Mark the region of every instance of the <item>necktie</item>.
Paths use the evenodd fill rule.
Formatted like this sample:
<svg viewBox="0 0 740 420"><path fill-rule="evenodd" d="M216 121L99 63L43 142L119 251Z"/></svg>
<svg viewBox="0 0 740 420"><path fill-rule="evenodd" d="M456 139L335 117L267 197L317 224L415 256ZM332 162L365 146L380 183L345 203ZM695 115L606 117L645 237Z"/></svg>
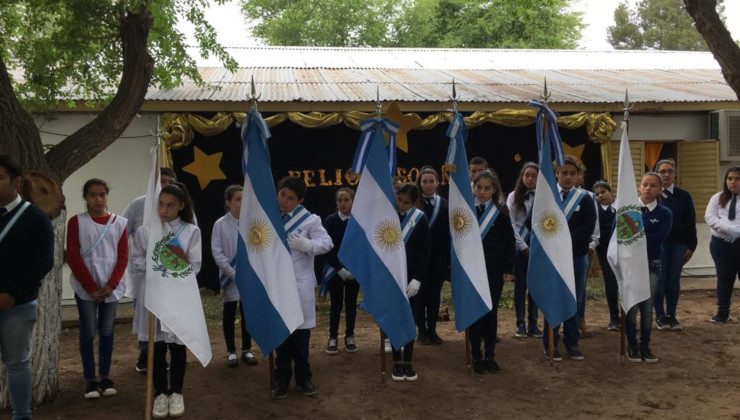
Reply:
<svg viewBox="0 0 740 420"><path fill-rule="evenodd" d="M735 195L731 201L730 204L728 212L728 220L734 220L736 216L737 195Z"/></svg>
<svg viewBox="0 0 740 420"><path fill-rule="evenodd" d="M4 207L0 207L0 217L4 216L7 212L7 209Z"/></svg>
<svg viewBox="0 0 740 420"><path fill-rule="evenodd" d="M562 192L562 198L563 202L565 202L568 196L570 190L567 190L563 189Z"/></svg>
<svg viewBox="0 0 740 420"><path fill-rule="evenodd" d="M477 218L480 219L485 210L485 204L478 204L480 205L476 206L476 210Z"/></svg>
<svg viewBox="0 0 740 420"><path fill-rule="evenodd" d="M663 192L664 197L667 199L672 198L673 194L670 190L666 189L664 189Z"/></svg>
<svg viewBox="0 0 740 420"><path fill-rule="evenodd" d="M289 213L286 213L282 215L282 219L283 223L287 223L292 217Z"/></svg>

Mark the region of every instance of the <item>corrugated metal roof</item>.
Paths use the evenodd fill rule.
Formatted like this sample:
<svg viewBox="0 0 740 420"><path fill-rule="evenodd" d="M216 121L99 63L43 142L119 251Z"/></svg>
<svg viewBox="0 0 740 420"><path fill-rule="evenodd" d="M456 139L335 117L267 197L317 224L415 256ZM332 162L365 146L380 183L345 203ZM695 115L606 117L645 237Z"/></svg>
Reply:
<svg viewBox="0 0 740 420"><path fill-rule="evenodd" d="M382 101L425 102L448 102L452 79L456 81L462 102L525 102L540 95L544 77L552 94L550 102L591 103L618 103L627 87L630 91L630 98L637 102L711 102L736 101L737 97L724 80L718 65L710 53L694 52L634 51L493 50L320 48L257 47L251 48L229 49L243 67L233 74L220 67L205 67L198 69L207 86L199 87L189 82L175 89L165 90L151 89L146 99L150 101L194 101L241 102L246 99L250 80L253 75L261 102L375 102L377 86Z"/></svg>

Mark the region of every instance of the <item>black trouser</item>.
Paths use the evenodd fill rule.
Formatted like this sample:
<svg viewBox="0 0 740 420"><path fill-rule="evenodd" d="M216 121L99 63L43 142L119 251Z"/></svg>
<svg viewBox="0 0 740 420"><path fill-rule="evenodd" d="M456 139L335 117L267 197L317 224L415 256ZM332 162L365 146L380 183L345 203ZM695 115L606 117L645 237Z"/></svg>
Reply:
<svg viewBox="0 0 740 420"><path fill-rule="evenodd" d="M403 346L403 350L397 349L394 346L392 349L392 355L394 363L398 363L402 361L406 363L411 363L413 358L414 340L412 339L411 341Z"/></svg>
<svg viewBox="0 0 740 420"><path fill-rule="evenodd" d="M525 306L528 302L528 320L529 328L537 327L538 312L538 308L534 300L531 295L527 293L527 282L528 260L528 255L526 256L520 252L515 257L514 273L515 277L514 292L514 302L516 318L516 326L525 326Z"/></svg>
<svg viewBox="0 0 740 420"><path fill-rule="evenodd" d="M295 374L296 384L301 386L307 381L311 380L312 376L309 360L309 348L311 329L298 329L291 334L276 350L276 359L275 359L278 388L287 388L291 380L293 371L291 364L293 361L295 368Z"/></svg>
<svg viewBox="0 0 740 420"><path fill-rule="evenodd" d="M173 343L166 343L163 341L154 342L154 360L153 383L155 396L161 394L182 393L186 363L186 346ZM170 352L169 375L169 388L168 385L168 373L166 359L166 354L168 347Z"/></svg>
<svg viewBox="0 0 740 420"><path fill-rule="evenodd" d="M474 360L480 360L484 355L486 360L495 358L495 338L497 334L497 319L498 307L503 287L503 274L498 273L489 278L489 285L492 301L493 309L478 320L469 327L469 336L471 343L471 355ZM481 341L483 341L484 347L484 354L481 353Z"/></svg>
<svg viewBox="0 0 740 420"><path fill-rule="evenodd" d="M236 311L238 305L240 318L240 327L242 339L242 351L251 350L251 336L246 329L245 319L242 305L240 301L223 302L223 331L228 353L236 353L235 338L235 329Z"/></svg>
<svg viewBox="0 0 740 420"><path fill-rule="evenodd" d="M607 248L597 247L597 253L604 280L605 288L605 294L610 314L610 320L615 321L619 319L618 288L618 284L614 273L607 259Z"/></svg>
<svg viewBox="0 0 740 420"><path fill-rule="evenodd" d="M730 243L713 236L710 242L710 252L715 264L717 276L717 310L729 313L734 284L740 273L740 240Z"/></svg>
<svg viewBox="0 0 740 420"><path fill-rule="evenodd" d="M357 299L360 288L358 283L354 280L343 280L338 276L334 276L329 283L329 288L331 305L329 318L330 330L330 338L336 339L338 335L339 326L343 305L345 309L345 318L346 324L345 333L345 337L354 336L354 331L357 308Z"/></svg>
<svg viewBox="0 0 740 420"><path fill-rule="evenodd" d="M419 293L420 300L415 309L415 316L417 323L417 327L422 331L428 333L436 333L436 326L439 315L441 291L444 281L449 278L449 270L445 258L438 257L429 264L429 268L425 280L422 284Z"/></svg>

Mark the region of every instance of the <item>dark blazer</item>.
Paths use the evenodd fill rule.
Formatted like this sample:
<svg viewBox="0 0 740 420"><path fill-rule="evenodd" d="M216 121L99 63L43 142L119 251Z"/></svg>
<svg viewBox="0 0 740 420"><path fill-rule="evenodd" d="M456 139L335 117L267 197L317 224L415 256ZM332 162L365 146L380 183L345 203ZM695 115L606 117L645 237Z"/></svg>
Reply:
<svg viewBox="0 0 740 420"><path fill-rule="evenodd" d="M671 211L673 218L673 222L671 230L666 242L668 244L686 244L690 250L694 251L698 245L696 226L696 219L695 210L691 196L686 190L674 185L674 194L665 198L662 194L659 203L666 207Z"/></svg>
<svg viewBox="0 0 740 420"><path fill-rule="evenodd" d="M605 211L599 203L598 206L598 216L600 231L599 243L597 247L597 252L606 252L614 229L614 224L616 213L616 209L610 206Z"/></svg>
<svg viewBox="0 0 740 420"><path fill-rule="evenodd" d="M337 213L335 212L326 217L323 224L334 245L332 249L325 255L326 261L337 271L346 267L338 260L338 255L341 245L348 223L348 219L342 221Z"/></svg>
<svg viewBox="0 0 740 420"><path fill-rule="evenodd" d="M574 256L580 256L588 254L590 242L593 234L597 216L594 202L589 194L585 193L577 208L573 213L568 222L571 236L573 253Z"/></svg>
<svg viewBox="0 0 740 420"><path fill-rule="evenodd" d="M508 212L505 206L499 206L500 212L491 228L482 240L486 266L489 279L489 283L495 280L503 274L513 274L515 243L514 232Z"/></svg>
<svg viewBox="0 0 740 420"><path fill-rule="evenodd" d="M408 241L405 245L407 266L407 271L408 281L415 279L422 283L424 282L427 273L431 253L430 238L430 231L428 221L426 216L422 215L417 222L417 224ZM403 216L399 215L400 220L403 220Z"/></svg>
<svg viewBox="0 0 740 420"><path fill-rule="evenodd" d="M439 213L434 224L430 225L432 264L436 271L440 271L440 269L448 269L450 262L450 246L451 242L449 226L449 216L448 201L442 197L438 197L441 201ZM430 205L422 198L422 210L430 223L434 207ZM449 278L449 270L447 270L447 274Z"/></svg>

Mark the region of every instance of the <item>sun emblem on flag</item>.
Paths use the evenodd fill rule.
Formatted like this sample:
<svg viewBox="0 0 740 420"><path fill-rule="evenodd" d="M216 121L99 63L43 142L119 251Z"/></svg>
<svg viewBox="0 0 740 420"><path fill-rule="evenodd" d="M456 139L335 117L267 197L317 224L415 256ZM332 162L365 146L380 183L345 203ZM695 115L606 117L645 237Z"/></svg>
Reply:
<svg viewBox="0 0 740 420"><path fill-rule="evenodd" d="M194 272L189 262L187 255L182 248L179 243L174 232L170 232L156 243L152 254L153 268L154 272L161 272L163 277L183 278Z"/></svg>
<svg viewBox="0 0 740 420"><path fill-rule="evenodd" d="M623 245L630 245L645 235L644 224L641 215L641 209L636 205L628 205L618 208L616 216L616 231L618 244Z"/></svg>
<svg viewBox="0 0 740 420"><path fill-rule="evenodd" d="M376 226L374 235L376 244L384 250L390 252L397 251L402 245L402 234L399 223L393 220L383 220Z"/></svg>
<svg viewBox="0 0 740 420"><path fill-rule="evenodd" d="M252 219L249 223L247 230L247 246L250 252L260 253L269 247L272 241L273 237L272 229L270 229L269 222L263 219Z"/></svg>
<svg viewBox="0 0 740 420"><path fill-rule="evenodd" d="M465 236L471 232L472 226L474 222L469 212L466 212L462 207L457 207L451 210L449 217L450 225L452 227L454 234L456 238L461 238Z"/></svg>
<svg viewBox="0 0 740 420"><path fill-rule="evenodd" d="M562 229L562 222L555 211L551 210L547 210L538 215L535 225L537 234L549 239L558 235Z"/></svg>

